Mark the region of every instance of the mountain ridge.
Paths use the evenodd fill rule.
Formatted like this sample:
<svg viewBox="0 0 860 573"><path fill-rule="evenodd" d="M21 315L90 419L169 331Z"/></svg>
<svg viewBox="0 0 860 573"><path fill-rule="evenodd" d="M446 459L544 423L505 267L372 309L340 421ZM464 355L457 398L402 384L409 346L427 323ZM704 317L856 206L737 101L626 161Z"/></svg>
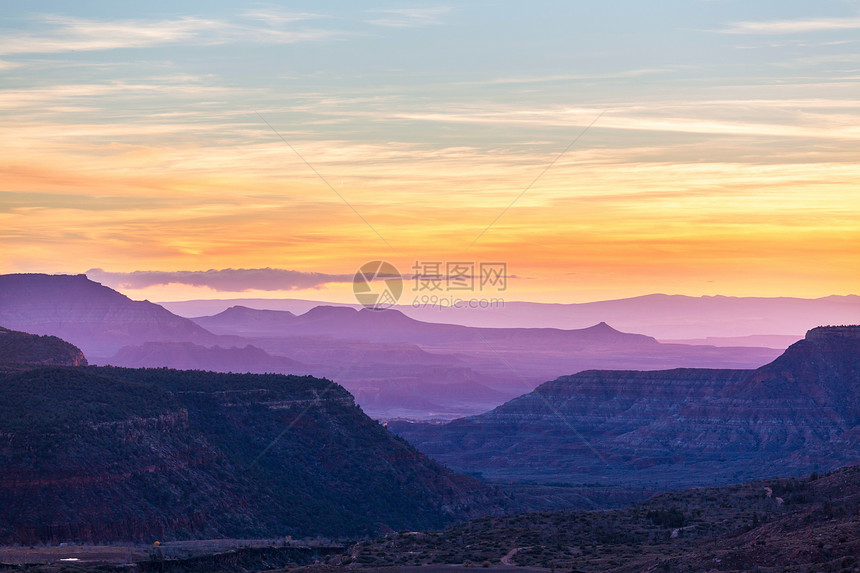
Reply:
<svg viewBox="0 0 860 573"><path fill-rule="evenodd" d="M652 293L636 297L579 303L547 303L506 300L500 307L483 309L398 306L393 307L416 319L436 323L457 324L478 327L547 327L567 329L584 327L604 320L625 331L643 333L659 339L676 340L774 335L801 337L805 331L818 325L844 321L860 323L860 295L831 295L815 298L785 297L751 297L716 295L695 296ZM285 310L301 313L321 304L360 308L355 304L337 303L299 299L214 299L162 302L165 307L183 316L191 317L217 313L236 304L262 309Z"/></svg>
<svg viewBox="0 0 860 573"><path fill-rule="evenodd" d="M305 313L296 315L287 311L256 310L245 307L232 307L214 316L194 318L194 322L216 333L223 334L237 332L265 335L295 336L300 333L307 335L322 335L343 338L355 337L375 342L406 342L431 345L461 340L475 342L476 336L491 341L509 339L515 336L534 338L555 337L559 342L569 338L588 343L622 342L634 344L657 344L656 339L644 335L625 333L611 327L604 321L579 329L537 328L479 328L457 325L426 322L414 319L396 309L376 310L324 305L310 309ZM255 324L262 329L255 332L250 330Z"/></svg>
<svg viewBox="0 0 860 573"><path fill-rule="evenodd" d="M364 414L347 391L331 381L310 377L88 366L33 368L0 375L0 544L133 541L146 543L173 539L364 535L392 529L439 526L471 516L501 511L506 501L488 486L440 466Z"/></svg>
<svg viewBox="0 0 860 573"><path fill-rule="evenodd" d="M214 338L210 333L190 320L173 314L159 305L146 301L134 301L113 289L89 280L85 275L50 275L33 273L0 275L0 325L33 333L55 335L79 347L89 358L109 356L124 346L141 341L167 341L210 340Z"/></svg>
<svg viewBox="0 0 860 573"><path fill-rule="evenodd" d="M709 485L758 478L789 471L802 473L860 461L860 326L841 329L814 329L774 361L755 370L696 369L688 368L655 371L589 370L540 384L534 391L514 399L486 413L439 425L392 422L389 427L435 458L460 471L477 472L495 479L636 484L657 482L670 487Z"/></svg>

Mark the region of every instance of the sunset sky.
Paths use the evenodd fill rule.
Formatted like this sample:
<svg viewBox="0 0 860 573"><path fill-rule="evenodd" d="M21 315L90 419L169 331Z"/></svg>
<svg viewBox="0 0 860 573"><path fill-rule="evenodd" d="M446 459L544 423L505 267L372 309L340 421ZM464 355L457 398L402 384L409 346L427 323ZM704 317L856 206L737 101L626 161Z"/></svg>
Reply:
<svg viewBox="0 0 860 573"><path fill-rule="evenodd" d="M137 298L164 300L265 296L347 301L352 297L349 277L367 260L386 259L408 274L416 261L505 261L510 275L506 299L575 302L654 293L813 297L860 292L860 5L859 1L467 2L444 4L377 2L150 2L144 4L108 2L6 2L0 32L0 272L84 273ZM264 268L272 272L200 274L193 271Z"/></svg>

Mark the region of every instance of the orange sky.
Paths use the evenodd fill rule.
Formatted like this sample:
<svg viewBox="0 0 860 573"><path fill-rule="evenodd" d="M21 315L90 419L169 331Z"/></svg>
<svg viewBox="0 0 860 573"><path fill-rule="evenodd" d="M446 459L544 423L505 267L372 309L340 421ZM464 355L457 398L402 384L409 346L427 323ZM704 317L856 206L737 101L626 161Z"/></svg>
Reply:
<svg viewBox="0 0 860 573"><path fill-rule="evenodd" d="M616 54L617 74L589 75L571 63L530 75L527 67L484 71L476 81L468 69L425 77L421 71L371 70L383 82L369 83L321 61L320 70L238 78L246 56L217 52L232 68L214 71L192 49L207 51L183 36L170 53L114 45L86 47L79 59L57 47L50 53L27 54L8 26L0 39L0 115L0 272L173 271L264 267L348 275L369 259L387 259L407 274L415 261L505 261L511 275L506 299L575 302L657 293L813 297L856 292L860 265L860 106L851 48L821 48L842 38L806 24L772 26L791 51L765 47L776 40L726 14L709 37L691 35L685 42L732 42L735 49L758 49L756 57L731 51L727 62L702 56L697 65L672 61L671 49L646 67ZM351 285L335 282L317 290L225 292L177 284L123 290L132 297L159 300L264 296L350 301ZM425 34L467 15L453 9L415 26ZM257 109L343 197L343 201L254 113ZM370 49L359 36L333 47L317 39L303 50ZM600 114L596 124L516 201L521 192ZM271 49L298 50L296 41L284 42ZM381 35L382 46L408 40ZM473 246L474 238L510 206ZM82 26L83 15L66 27Z"/></svg>

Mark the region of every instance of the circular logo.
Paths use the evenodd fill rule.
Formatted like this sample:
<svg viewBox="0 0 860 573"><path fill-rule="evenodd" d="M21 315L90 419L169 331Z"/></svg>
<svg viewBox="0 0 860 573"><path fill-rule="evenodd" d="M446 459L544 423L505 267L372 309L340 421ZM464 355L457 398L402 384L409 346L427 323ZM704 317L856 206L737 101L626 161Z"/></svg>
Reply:
<svg viewBox="0 0 860 573"><path fill-rule="evenodd" d="M353 290L357 301L365 307L374 310L385 310L395 305L401 296L403 288L403 280L401 275L394 265L385 261L371 261L362 265L355 274L353 284Z"/></svg>

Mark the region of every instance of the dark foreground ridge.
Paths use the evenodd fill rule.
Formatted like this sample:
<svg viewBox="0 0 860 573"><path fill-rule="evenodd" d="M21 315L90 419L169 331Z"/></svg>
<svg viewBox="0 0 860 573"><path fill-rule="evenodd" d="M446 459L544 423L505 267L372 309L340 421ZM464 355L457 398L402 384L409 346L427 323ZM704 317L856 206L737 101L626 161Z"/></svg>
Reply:
<svg viewBox="0 0 860 573"><path fill-rule="evenodd" d="M502 564L539 567L559 571L630 573L644 571L757 571L762 572L855 571L860 563L860 467L847 467L825 476L769 480L709 489L696 489L660 495L630 508L607 511L567 511L484 518L453 526L441 532L401 533L355 545L348 556L329 559L331 565L373 568L450 563L492 567Z"/></svg>
<svg viewBox="0 0 860 573"><path fill-rule="evenodd" d="M244 538L327 535L361 535L408 528L430 528L502 509L494 490L473 479L444 469L365 415L341 386L322 379L295 376L219 374L199 371L81 367L47 367L0 374L0 544L136 541L229 537Z"/></svg>
<svg viewBox="0 0 860 573"><path fill-rule="evenodd" d="M0 327L0 365L6 365L7 368L13 365L34 365L75 366L87 365L87 361L80 349L54 336L40 336L27 333L14 331Z"/></svg>
<svg viewBox="0 0 860 573"><path fill-rule="evenodd" d="M522 481L610 484L670 489L682 487L724 484L779 475L802 475L860 462L860 327L854 326L815 328L771 363L756 370L680 369L657 371L586 371L549 382L487 413L440 425L397 422L388 427L433 457L458 471L477 472L489 478Z"/></svg>
<svg viewBox="0 0 860 573"><path fill-rule="evenodd" d="M860 563L860 467L847 467L825 475L813 474L804 478L773 479L709 489L695 489L659 495L635 506L607 511L560 511L480 518L436 531L403 531L351 544L299 544L284 540L219 540L151 546L83 546L0 549L0 569L45 573L84 571L183 573L285 571L300 573L332 573L338 571L365 571L369 573L438 573L464 571L543 573L563 571L627 573L677 571L791 573L855 571ZM76 564L60 563L61 556L80 556Z"/></svg>

